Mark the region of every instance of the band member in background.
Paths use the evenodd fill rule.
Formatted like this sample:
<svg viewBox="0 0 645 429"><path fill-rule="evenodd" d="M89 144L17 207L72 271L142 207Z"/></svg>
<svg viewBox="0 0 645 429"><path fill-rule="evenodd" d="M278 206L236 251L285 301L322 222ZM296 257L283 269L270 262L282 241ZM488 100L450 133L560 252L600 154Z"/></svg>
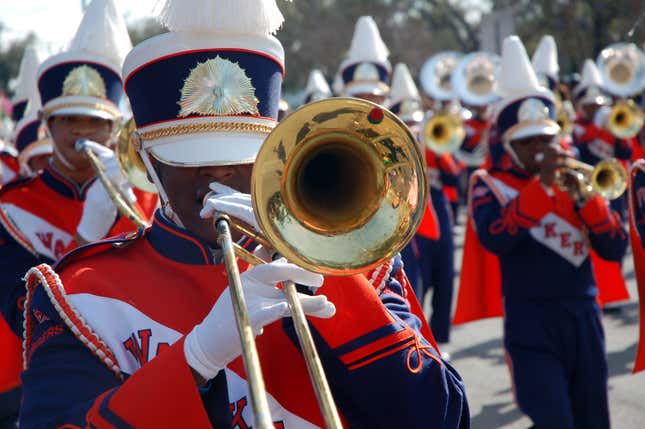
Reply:
<svg viewBox="0 0 645 429"><path fill-rule="evenodd" d="M119 112L116 106L124 95L120 75L121 58L110 49L116 48L128 35L121 17L115 14L113 3L100 1L95 7L89 9L68 51L50 58L41 65L38 75L38 89L43 103L42 116L53 142L54 154L49 164L41 174L6 185L0 192L0 302L3 318L0 336L4 344L3 355L7 363L0 366L0 380L0 387L12 387L13 411L17 415L20 396L17 390L22 357L21 346L25 292L24 275L30 267L43 262L53 263L69 249L83 242L100 239L111 233L137 229L129 220L118 218L116 210L100 182L95 180L95 173L85 157L77 153L74 146L77 139L84 138L93 140L100 157L106 162L107 174L116 182L120 180L126 186L111 150L103 146L111 143L118 127ZM32 140L37 134L37 120L19 129L18 144ZM36 147L27 145L23 150L33 154L46 148L46 143ZM111 26L120 22L123 32L115 35ZM10 399L0 398L0 403L7 404Z"/></svg>
<svg viewBox="0 0 645 429"><path fill-rule="evenodd" d="M609 415L607 397L607 363L603 330L596 301L597 289L589 255L590 247L605 259L619 261L625 253L628 238L618 215L601 196L591 194L589 188L567 171L566 162L568 155L557 142L559 128L555 120L554 94L540 86L519 37L513 36L504 41L503 49L501 89L505 97L497 108L496 124L504 145L515 165L508 171L478 171L473 175L470 208L478 239L485 248L498 257L504 313L504 344L507 351L518 405L532 420L536 427L589 428L609 428Z"/></svg>
<svg viewBox="0 0 645 429"><path fill-rule="evenodd" d="M383 105L388 94L391 71L391 65L388 59L389 51L382 39L377 25L371 16L362 16L357 21L352 41L346 57L339 67L339 71L343 84L343 95L360 98Z"/></svg>
<svg viewBox="0 0 645 429"><path fill-rule="evenodd" d="M419 301L423 303L426 292L432 290L430 326L438 343L445 345L449 340L454 276L454 253L453 226L451 210L443 188L447 185L455 186L457 179L457 168L449 153L437 154L426 148L422 126L424 116L419 92L407 67L403 64L397 64L394 71L390 96L391 103L390 110L401 118L419 137L421 149L425 154L429 187L429 205L426 211L423 222L412 243L408 245L402 254L404 258L404 265ZM445 359L450 357L445 350L442 354Z"/></svg>
<svg viewBox="0 0 645 429"><path fill-rule="evenodd" d="M129 238L97 244L65 257L54 270L44 265L30 271L26 341L25 396L20 427L87 425L102 428L116 424L137 427L255 427L225 271L212 220L215 212L226 213L259 230L251 202L251 171L258 150L276 123L284 61L282 44L272 35L284 20L273 0L246 3L214 2L209 14L189 2L169 0L160 17L170 31L138 45L126 58L123 76L140 136L139 153L164 202L150 229ZM432 346L428 326L412 312L411 305L417 305L397 256L371 273L349 277L322 277L282 260L251 268L240 262L241 279L254 333L260 333L257 343L273 418L277 428L324 427L297 343L284 294L275 285L290 279L313 289L298 295L315 333L316 342L346 427L421 427L432 421L433 427L468 428L468 408L461 381L450 365L442 361ZM387 407L373 407L388 396ZM66 395L52 395L65 385ZM242 246L250 241L235 233ZM359 125L368 127L370 115Z"/></svg>
<svg viewBox="0 0 645 429"><path fill-rule="evenodd" d="M25 111L24 117L16 124L15 145L17 151L21 177L30 177L43 171L47 166L53 151L52 140L46 136L46 130L40 118L41 105L36 80L34 76L32 91L30 95L28 105Z"/></svg>

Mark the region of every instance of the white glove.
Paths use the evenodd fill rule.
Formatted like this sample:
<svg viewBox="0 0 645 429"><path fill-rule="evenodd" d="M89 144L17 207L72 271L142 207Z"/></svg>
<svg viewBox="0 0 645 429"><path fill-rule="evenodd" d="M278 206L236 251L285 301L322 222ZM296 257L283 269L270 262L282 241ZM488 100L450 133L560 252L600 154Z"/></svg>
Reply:
<svg viewBox="0 0 645 429"><path fill-rule="evenodd" d="M601 129L605 129L607 127L609 118L612 112L612 108L608 106L601 106L596 112L594 116L593 121L595 126Z"/></svg>
<svg viewBox="0 0 645 429"><path fill-rule="evenodd" d="M217 213L226 214L242 221L255 229L255 231L260 231L254 214L252 204L251 195L239 192L229 187L214 181L208 186L214 193L210 194L205 200L200 215L204 219L213 217Z"/></svg>
<svg viewBox="0 0 645 429"><path fill-rule="evenodd" d="M90 186L87 192L80 222L77 228L77 232L84 240L89 242L98 240L103 238L107 235L115 221L118 211L98 177L95 182ZM114 153L111 149L92 141L87 141L86 146L94 152L105 168L104 172L115 188L121 189L130 203L134 203L136 198L127 180L124 176L119 166Z"/></svg>
<svg viewBox="0 0 645 429"><path fill-rule="evenodd" d="M87 140L84 145L91 150L97 157L104 167L104 173L115 187L123 192L128 198L129 202L133 203L137 200L131 185L121 169L113 150L105 146L90 140Z"/></svg>
<svg viewBox="0 0 645 429"><path fill-rule="evenodd" d="M240 340L236 325L229 289L227 288L218 299L207 316L185 337L184 350L188 365L207 380L214 378L220 370L242 353ZM288 263L284 258L268 264L256 266L241 274L241 281L248 310L251 327L255 335L261 334L263 327L291 314L285 295L281 290L275 287L277 283L288 280L315 288L322 286L323 279L321 275L309 272L295 265ZM298 294L305 314L316 317L329 318L335 314L335 306L323 295L313 296Z"/></svg>
<svg viewBox="0 0 645 429"><path fill-rule="evenodd" d="M107 235L115 221L117 214L117 210L106 191L102 183L97 179L89 188L86 195L81 220L77 228L77 234L81 236L85 241L90 242L102 239Z"/></svg>

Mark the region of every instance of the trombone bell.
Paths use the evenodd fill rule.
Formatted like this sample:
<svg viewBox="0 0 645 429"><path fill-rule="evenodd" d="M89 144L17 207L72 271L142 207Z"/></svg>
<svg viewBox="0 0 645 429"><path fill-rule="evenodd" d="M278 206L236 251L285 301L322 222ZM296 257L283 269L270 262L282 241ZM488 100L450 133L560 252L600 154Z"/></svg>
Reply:
<svg viewBox="0 0 645 429"><path fill-rule="evenodd" d="M253 206L259 225L267 240L288 260L306 269L328 275L350 275L364 272L392 257L411 239L420 223L426 202L426 183L422 158L413 135L405 124L383 107L367 101L350 98L333 98L307 104L290 115L267 137L256 158L252 179Z"/></svg>
<svg viewBox="0 0 645 429"><path fill-rule="evenodd" d="M571 170L579 172L584 183L590 187L592 192L595 193L608 200L612 200L618 198L625 192L627 185L627 172L621 163L614 158L601 160L595 167L585 163L572 159L567 159L567 168Z"/></svg>

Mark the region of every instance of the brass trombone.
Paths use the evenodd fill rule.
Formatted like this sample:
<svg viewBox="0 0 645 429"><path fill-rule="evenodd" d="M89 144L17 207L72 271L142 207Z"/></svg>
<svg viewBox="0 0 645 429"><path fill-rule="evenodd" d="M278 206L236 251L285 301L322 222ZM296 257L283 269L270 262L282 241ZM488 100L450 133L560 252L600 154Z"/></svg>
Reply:
<svg viewBox="0 0 645 429"><path fill-rule="evenodd" d="M575 173L579 185L587 192L597 194L608 200L612 200L618 198L625 192L627 185L627 172L621 163L614 158L606 159L599 162L595 167L572 158L566 159L566 169ZM562 184L562 178L557 180Z"/></svg>
<svg viewBox="0 0 645 429"><path fill-rule="evenodd" d="M411 239L420 223L426 201L426 183L422 158L413 136L405 124L387 110L371 102L349 98L334 98L311 103L297 110L279 124L266 139L257 157L252 174L252 195L253 207L263 238L223 216L215 220L231 279L232 297L239 312L238 328L240 332L257 427L271 428L259 361L252 334L245 311L234 255L254 264L263 262L231 242L228 225L258 238L260 243L271 247L292 262L306 269L323 274L344 276L365 272L392 257ZM327 428L342 428L340 419L293 282L284 282L283 287L292 311L294 324Z"/></svg>
<svg viewBox="0 0 645 429"><path fill-rule="evenodd" d="M125 193L108 178L105 172L105 167L103 164L87 145L88 139L78 139L75 144L76 151L84 153L90 162L98 178L101 182L110 198L120 214L126 217L135 224L137 228L148 226L146 221L139 213Z"/></svg>

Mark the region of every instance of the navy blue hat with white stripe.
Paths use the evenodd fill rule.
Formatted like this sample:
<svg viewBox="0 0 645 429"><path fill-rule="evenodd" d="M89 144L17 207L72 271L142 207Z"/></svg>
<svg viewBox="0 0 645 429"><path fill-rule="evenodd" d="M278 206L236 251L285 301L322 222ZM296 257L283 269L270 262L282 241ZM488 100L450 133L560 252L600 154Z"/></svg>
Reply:
<svg viewBox="0 0 645 429"><path fill-rule="evenodd" d="M573 97L575 102L582 105L591 104L604 105L611 104L611 97L608 96L604 88L604 82L595 62L590 59L586 59L583 65L582 75L580 83L573 89Z"/></svg>
<svg viewBox="0 0 645 429"><path fill-rule="evenodd" d="M120 73L123 58L132 47L124 20L113 0L93 0L88 7L74 38L65 52L51 57L42 64L39 71L38 86L42 104L42 113L45 118L54 115L82 115L114 120L121 116L120 108L124 95Z"/></svg>
<svg viewBox="0 0 645 429"><path fill-rule="evenodd" d="M160 12L160 19L170 32L149 39L134 48L127 57L123 69L124 86L129 98L142 150L164 163L177 166L226 165L253 163L263 141L276 125L284 71L284 52L281 43L272 35L282 24L283 18L274 0L259 0L255 2L228 0L166 0Z"/></svg>
<svg viewBox="0 0 645 429"><path fill-rule="evenodd" d="M504 142L508 142L526 137L544 135L554 136L558 134L560 129L556 121L556 114L555 99L553 93L540 85L534 70L530 63L524 46L518 36L510 36L504 40L502 55L502 63L501 76L498 88L499 94L502 98L501 102L496 106L496 123L499 134Z"/></svg>

